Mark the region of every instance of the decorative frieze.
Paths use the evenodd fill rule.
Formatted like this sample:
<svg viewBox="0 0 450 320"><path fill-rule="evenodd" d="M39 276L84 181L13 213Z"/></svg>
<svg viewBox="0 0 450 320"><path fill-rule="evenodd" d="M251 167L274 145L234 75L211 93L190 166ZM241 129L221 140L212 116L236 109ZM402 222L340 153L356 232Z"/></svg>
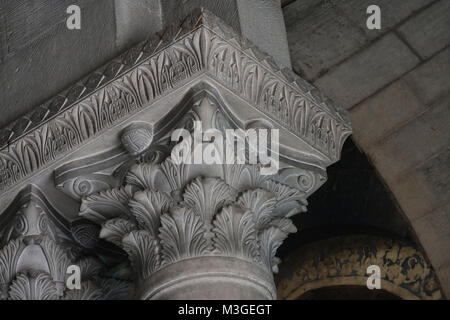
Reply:
<svg viewBox="0 0 450 320"><path fill-rule="evenodd" d="M5 191L10 187L123 119L141 109L150 107L162 96L179 87L196 76L208 76L225 86L244 99L256 109L262 111L277 123L295 134L334 162L338 159L342 144L351 131L347 114L336 107L313 87L287 70L280 70L272 60L234 32L222 22L207 11L202 10L192 14L178 27L168 29L161 39L152 38L132 49L121 57L88 77L73 87L0 132L0 192Z"/></svg>
<svg viewBox="0 0 450 320"><path fill-rule="evenodd" d="M351 132L348 116L311 86L288 70L280 70L273 61L207 11L198 10L175 28L170 28L159 38L152 38L132 49L119 58L0 133L0 195L11 200L11 187L25 187L23 180L42 170L44 174L35 181L60 201L61 212L54 208L39 187L31 185L16 197L1 216L0 229L4 240L0 252L0 282L3 298L7 299L224 298L275 299L276 295L273 273L278 271L276 252L288 235L297 231L290 218L294 215L306 211L307 198L326 181L326 166L338 160L343 142ZM70 290L65 287L68 267L74 264L81 268L82 290ZM99 256L103 262L118 258L114 266L101 264ZM232 163L224 152L232 145ZM68 207L71 213L61 214ZM181 131L189 136L175 135ZM80 217L73 220L77 210ZM219 288L211 288L213 281Z"/></svg>

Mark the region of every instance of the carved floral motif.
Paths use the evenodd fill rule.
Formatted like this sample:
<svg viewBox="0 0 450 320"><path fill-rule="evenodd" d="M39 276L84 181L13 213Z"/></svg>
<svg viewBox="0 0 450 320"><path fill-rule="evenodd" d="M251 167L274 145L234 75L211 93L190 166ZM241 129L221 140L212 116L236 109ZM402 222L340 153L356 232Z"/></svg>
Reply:
<svg viewBox="0 0 450 320"><path fill-rule="evenodd" d="M442 299L442 293L435 272L419 251L406 243L395 241L391 239L372 236L348 236L319 241L302 247L287 258L279 275L278 296L282 299L294 299L309 289L313 289L334 284L345 285L358 285L365 286L368 277L367 268L371 265L378 265L381 271L382 289L390 291L403 299L422 299L427 300Z"/></svg>
<svg viewBox="0 0 450 320"><path fill-rule="evenodd" d="M207 11L201 11L189 16L179 29L169 29L155 47L152 39L125 53L121 63L113 62L86 79L84 86L77 85L40 107L38 111L42 113L42 109L52 109L37 123L30 123L33 115L19 119L16 123L0 132L0 192L6 189L113 125L118 121L142 108L150 106L157 98L182 85L186 80L205 72L230 89L285 128L291 131L334 162L338 159L341 147L345 139L351 132L347 115L310 85L287 70L279 70L272 60L232 31ZM146 145L134 146L142 152Z"/></svg>
<svg viewBox="0 0 450 320"><path fill-rule="evenodd" d="M106 279L100 276L104 266L96 259L91 256L81 258L75 255L71 249L77 249L76 241L68 242L61 237L62 231L58 229L54 222L55 214L51 210L47 200L41 191L35 187L31 187L19 195L10 208L3 212L9 219L2 225L0 230L3 235L0 250L0 299L25 300L90 299L99 299L132 298L134 290L130 282L111 278ZM70 275L67 271L70 265L76 265L80 267L81 275L81 289L66 289L66 283ZM85 230L78 229L77 234L80 239L85 239Z"/></svg>
<svg viewBox="0 0 450 320"><path fill-rule="evenodd" d="M202 177L196 175L195 165L174 164L170 157L158 164L140 163L133 166L125 178L126 185L120 189L113 189L85 197L82 201L80 216L102 224L101 237L123 248L127 253L140 279L145 279L161 268L184 259L199 256L217 255L238 257L264 266L269 272L276 271L279 260L275 257L276 251L288 234L297 230L286 216L305 211L306 199L304 193L274 181L268 182L260 177L258 165L218 165L218 171L223 173L218 177ZM236 170L246 170L248 175L235 175ZM253 185L248 184L249 178Z"/></svg>

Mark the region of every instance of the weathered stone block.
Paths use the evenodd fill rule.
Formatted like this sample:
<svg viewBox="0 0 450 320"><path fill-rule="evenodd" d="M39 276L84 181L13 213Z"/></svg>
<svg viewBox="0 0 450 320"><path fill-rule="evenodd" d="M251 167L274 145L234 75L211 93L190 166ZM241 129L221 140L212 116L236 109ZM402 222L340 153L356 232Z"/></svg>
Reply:
<svg viewBox="0 0 450 320"><path fill-rule="evenodd" d="M442 288L447 298L450 297L450 265L446 265L446 266L441 267L437 272Z"/></svg>
<svg viewBox="0 0 450 320"><path fill-rule="evenodd" d="M296 22L288 25L288 41L290 44L290 50L293 62L293 67L296 72L303 75L310 80L316 78L318 74L338 63L352 54L362 47L366 43L366 38L360 30L352 24L352 22L342 15L328 2L323 5L317 6L308 14L300 18L298 16Z"/></svg>
<svg viewBox="0 0 450 320"><path fill-rule="evenodd" d="M389 181L390 177L385 175L381 171L380 173L387 182L390 189L394 195L403 211L406 213L410 221L423 216L433 208L436 201L434 196L423 181L422 177L414 172L399 179L394 181Z"/></svg>
<svg viewBox="0 0 450 320"><path fill-rule="evenodd" d="M444 203L450 199L450 146L446 149L445 149L435 157L429 160L421 167L416 170L422 175L424 181L430 190L435 196L437 203Z"/></svg>
<svg viewBox="0 0 450 320"><path fill-rule="evenodd" d="M60 1L56 0L42 1L7 0L2 2L2 9L5 20L5 25L7 42L8 54L12 54L27 46L32 42L41 37L50 30L54 29L58 25L64 22L67 16L66 9L70 4L84 5L86 1L72 1L64 0Z"/></svg>
<svg viewBox="0 0 450 320"><path fill-rule="evenodd" d="M450 1L442 0L421 13L417 16L409 20L400 27L399 31L410 44L414 48L415 48L422 57L427 58L431 56L436 52L446 47L450 42Z"/></svg>
<svg viewBox="0 0 450 320"><path fill-rule="evenodd" d="M418 64L419 60L399 38L392 33L385 36L360 53L340 65L335 69L319 79L314 83L327 95L347 108L351 107L358 103L384 86L397 78Z"/></svg>
<svg viewBox="0 0 450 320"><path fill-rule="evenodd" d="M115 30L113 1L105 0L90 2L88 8L82 8L81 30L68 30L64 20L40 38L7 59L0 66L0 108L2 112L0 119L0 127L4 126L37 105L64 89L116 55L118 51L115 47Z"/></svg>
<svg viewBox="0 0 450 320"><path fill-rule="evenodd" d="M364 149L368 149L374 143L394 130L399 128L416 115L427 107L417 98L414 92L403 80L399 80L351 110L351 117L354 130L353 135L358 144Z"/></svg>
<svg viewBox="0 0 450 320"><path fill-rule="evenodd" d="M436 269L447 263L450 263L450 250L447 249L450 242L450 204L445 206L432 212L431 213L412 222L412 224L422 244L426 251L428 256Z"/></svg>
<svg viewBox="0 0 450 320"><path fill-rule="evenodd" d="M299 22L316 6L322 1L320 0L303 0L301 1L294 1L283 7L283 12L286 25L287 29L288 29Z"/></svg>
<svg viewBox="0 0 450 320"><path fill-rule="evenodd" d="M134 44L145 39L149 34L154 33L162 29L162 6L160 1L146 0L114 0L116 25L116 44L121 48L125 49Z"/></svg>
<svg viewBox="0 0 450 320"><path fill-rule="evenodd" d="M372 0L331 0L334 4L345 12L347 16L355 22L369 37L373 38L385 33L410 15L433 1L434 0L413 0L403 1L381 0L374 1ZM379 6L381 10L381 30L369 30L366 25L368 14L366 13L367 7L374 4Z"/></svg>
<svg viewBox="0 0 450 320"><path fill-rule="evenodd" d="M368 151L374 163L382 174L392 180L404 173L408 170L423 163L432 156L440 152L450 144L450 128L448 121L450 118L450 99L448 99L431 108L430 108L420 116L409 123L383 141L372 147Z"/></svg>
<svg viewBox="0 0 450 320"><path fill-rule="evenodd" d="M448 67L450 64L450 48L446 49L418 68L414 70L405 77L406 82L410 85L413 90L425 104L430 104L444 96L450 92L450 74Z"/></svg>

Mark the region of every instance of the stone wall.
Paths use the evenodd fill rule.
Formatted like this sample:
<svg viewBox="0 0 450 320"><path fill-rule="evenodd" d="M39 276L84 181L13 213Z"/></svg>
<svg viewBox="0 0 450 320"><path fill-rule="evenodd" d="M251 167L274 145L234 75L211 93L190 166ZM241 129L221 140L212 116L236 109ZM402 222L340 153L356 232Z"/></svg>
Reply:
<svg viewBox="0 0 450 320"><path fill-rule="evenodd" d="M353 123L355 141L369 157L390 189L409 220L437 272L446 294L450 295L450 148L450 70L450 2L445 0L378 1L344 0L299 0L285 3L284 12L293 67L296 72L311 81L327 95L350 111ZM366 7L375 3L381 7L381 30L368 30L366 26Z"/></svg>

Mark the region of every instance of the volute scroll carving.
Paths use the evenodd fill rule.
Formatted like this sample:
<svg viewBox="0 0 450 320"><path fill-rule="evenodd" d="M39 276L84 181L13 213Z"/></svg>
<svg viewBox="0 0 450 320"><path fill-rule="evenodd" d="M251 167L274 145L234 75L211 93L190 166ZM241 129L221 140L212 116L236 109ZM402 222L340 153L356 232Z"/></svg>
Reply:
<svg viewBox="0 0 450 320"><path fill-rule="evenodd" d="M63 221L56 210L51 205L45 195L38 187L31 185L21 192L13 203L2 215L3 219L0 225L0 231L2 235L0 250L0 299L23 300L43 300L104 299L127 298L133 295L133 288L131 282L112 278L103 278L102 271L105 267L96 256L83 255L78 243L70 234L70 226L62 227L56 222ZM71 274L67 272L70 265L78 266L81 272L80 277L81 285L80 289L69 289L66 282ZM109 281L109 286L102 286L105 281ZM77 234L83 234L80 230Z"/></svg>
<svg viewBox="0 0 450 320"><path fill-rule="evenodd" d="M279 176L266 176L261 174L261 164L201 164L177 163L169 156L160 162L154 162L136 159L135 164L129 167L122 186L106 190L83 197L79 215L101 225L100 237L120 247L126 251L136 274L137 292L143 291L139 286L153 280L155 275L170 269L172 265L198 258L207 259L230 258L245 261L267 275L269 291L274 292L272 272L277 272L280 260L276 256L276 251L288 235L297 231L289 218L294 215L306 211L308 187L295 188L282 183L283 178ZM211 119L210 114L217 115L217 104L212 104L206 96L200 104L194 104L198 120ZM202 145L204 149L217 144L215 140L203 140ZM215 126L217 121L206 121L211 126ZM142 297L151 294L144 289ZM174 149L185 140L172 145ZM185 127L184 119L179 123Z"/></svg>
<svg viewBox="0 0 450 320"><path fill-rule="evenodd" d="M40 108L58 111L38 122L20 126L22 120L0 132L0 199L4 194L11 198L14 188L23 190L0 217L1 246L0 253L0 286L2 299L56 299L183 298L183 292L193 291L191 298L214 298L273 299L277 296L272 272L278 272L277 250L290 233L297 232L290 217L306 211L307 199L326 179L326 167L339 159L341 147L351 131L348 115L310 85L288 70L280 70L272 60L206 10L200 9L187 17L181 25L168 29L158 41L152 38L127 52L95 73ZM49 190L55 190L71 201L70 207L78 217L66 215L52 205L38 185L55 181ZM79 291L66 288L68 265L80 266L82 277L82 287ZM251 143L251 137L241 133L250 129L259 141L271 141L264 153ZM213 156L207 161L197 161L197 147ZM238 160L230 163L225 152L229 146ZM220 283L222 290L211 291L210 282ZM197 129L208 133L196 138ZM179 131L189 134L172 138ZM36 178L38 172L43 172L43 178Z"/></svg>

